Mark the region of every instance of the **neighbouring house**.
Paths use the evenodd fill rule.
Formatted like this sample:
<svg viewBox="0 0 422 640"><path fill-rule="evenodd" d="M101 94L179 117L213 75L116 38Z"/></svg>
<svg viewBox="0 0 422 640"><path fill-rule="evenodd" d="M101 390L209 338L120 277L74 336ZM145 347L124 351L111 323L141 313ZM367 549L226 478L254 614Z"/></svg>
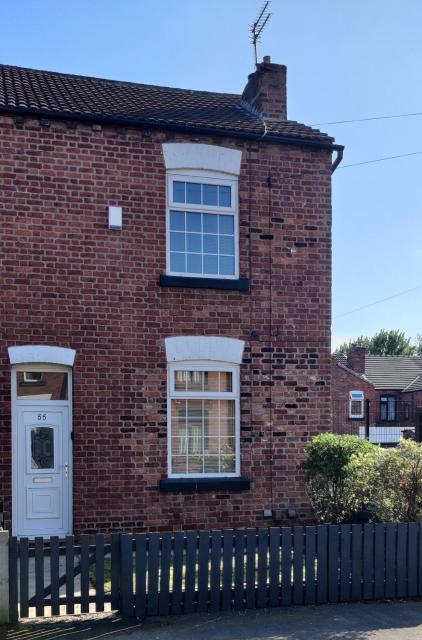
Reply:
<svg viewBox="0 0 422 640"><path fill-rule="evenodd" d="M355 433L365 436L365 428L369 429L369 434L371 441L382 444L395 444L403 437L415 437L419 440L419 432L422 421L422 356L375 356L367 354L365 348L358 345L352 345L346 356L334 354L332 358L332 405L333 431L340 433Z"/></svg>
<svg viewBox="0 0 422 640"><path fill-rule="evenodd" d="M18 535L60 535L78 533L253 526L283 521L287 513L304 521L311 514L301 470L304 446L313 435L330 428L331 174L341 159L342 148L324 133L286 118L286 68L265 58L250 76L242 95L175 89L0 65L1 362L0 491L4 525Z"/></svg>

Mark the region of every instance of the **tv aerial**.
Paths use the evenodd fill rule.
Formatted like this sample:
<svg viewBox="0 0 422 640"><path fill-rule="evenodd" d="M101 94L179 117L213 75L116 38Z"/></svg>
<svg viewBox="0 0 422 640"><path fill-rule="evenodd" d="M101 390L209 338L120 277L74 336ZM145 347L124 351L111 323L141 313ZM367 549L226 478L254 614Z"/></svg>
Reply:
<svg viewBox="0 0 422 640"><path fill-rule="evenodd" d="M267 24L272 14L269 11L270 0L267 0L264 4L257 18L250 28L251 34L251 40L253 45L254 51L255 63L256 67L258 63L257 44L261 38L263 31Z"/></svg>

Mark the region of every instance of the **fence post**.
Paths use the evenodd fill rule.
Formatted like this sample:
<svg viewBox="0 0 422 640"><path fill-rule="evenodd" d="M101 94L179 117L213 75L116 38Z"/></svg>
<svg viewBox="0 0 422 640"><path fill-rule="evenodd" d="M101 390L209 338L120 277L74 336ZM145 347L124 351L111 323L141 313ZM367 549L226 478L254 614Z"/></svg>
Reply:
<svg viewBox="0 0 422 640"><path fill-rule="evenodd" d="M10 620L9 619L9 550L8 546L9 536L9 531L0 531L0 624L8 624Z"/></svg>
<svg viewBox="0 0 422 640"><path fill-rule="evenodd" d="M366 402L365 422L365 439L368 440L370 439L370 400L366 398L365 404Z"/></svg>

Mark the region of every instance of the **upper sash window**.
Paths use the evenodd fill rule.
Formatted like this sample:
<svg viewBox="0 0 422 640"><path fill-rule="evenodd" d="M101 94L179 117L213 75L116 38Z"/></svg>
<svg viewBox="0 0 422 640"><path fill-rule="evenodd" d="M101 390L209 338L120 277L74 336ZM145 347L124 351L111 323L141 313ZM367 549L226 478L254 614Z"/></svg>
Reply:
<svg viewBox="0 0 422 640"><path fill-rule="evenodd" d="M230 178L226 175L195 170L192 174L184 172L172 172L167 175L167 271L168 275L215 278L237 279L239 275L238 222L238 178Z"/></svg>

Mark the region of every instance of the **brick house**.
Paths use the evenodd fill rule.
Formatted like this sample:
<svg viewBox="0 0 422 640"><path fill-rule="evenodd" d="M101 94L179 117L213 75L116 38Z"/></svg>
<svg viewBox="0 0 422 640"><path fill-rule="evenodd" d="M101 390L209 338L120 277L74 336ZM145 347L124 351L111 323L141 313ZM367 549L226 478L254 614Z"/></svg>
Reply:
<svg viewBox="0 0 422 640"><path fill-rule="evenodd" d="M370 440L382 444L394 444L402 437L414 434L419 440L419 428L422 418L422 358L418 356L375 356L366 354L365 348L353 344L346 356L332 355L332 406L333 432L364 434L366 424L370 427Z"/></svg>
<svg viewBox="0 0 422 640"><path fill-rule="evenodd" d="M315 434L330 427L331 175L343 152L329 136L286 118L286 68L265 59L249 77L243 95L191 91L0 66L1 349L0 494L4 523L19 535L44 535L117 530L152 530L253 526L284 520L288 507L302 520L311 516L299 465L305 443Z"/></svg>

